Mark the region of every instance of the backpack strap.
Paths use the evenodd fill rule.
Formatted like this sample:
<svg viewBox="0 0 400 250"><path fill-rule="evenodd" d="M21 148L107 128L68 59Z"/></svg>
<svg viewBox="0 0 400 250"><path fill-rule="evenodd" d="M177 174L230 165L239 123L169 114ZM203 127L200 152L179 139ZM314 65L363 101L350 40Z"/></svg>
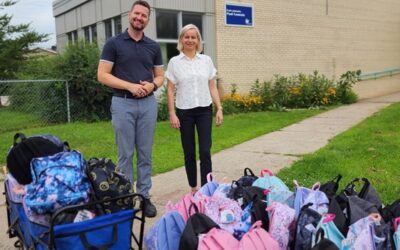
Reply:
<svg viewBox="0 0 400 250"><path fill-rule="evenodd" d="M244 170L244 176L251 176L255 177L255 175L251 169L246 167Z"/></svg>
<svg viewBox="0 0 400 250"><path fill-rule="evenodd" d="M250 231L251 231L257 228L261 228L262 226L262 221L261 220L257 220L257 221L253 223L253 224L249 230Z"/></svg>
<svg viewBox="0 0 400 250"><path fill-rule="evenodd" d="M270 176L274 176L274 174L268 169L263 169L262 171L261 169L260 176L263 177L267 175Z"/></svg>
<svg viewBox="0 0 400 250"><path fill-rule="evenodd" d="M336 216L337 215L330 213L328 213L324 215L323 218L323 223L328 223L334 220Z"/></svg>
<svg viewBox="0 0 400 250"><path fill-rule="evenodd" d="M195 203L191 202L191 203L188 209L188 214L191 215L192 214L191 211L193 207L195 211L195 213L199 213L199 209Z"/></svg>
<svg viewBox="0 0 400 250"><path fill-rule="evenodd" d="M27 139L26 138L25 134L21 133L17 133L14 135L13 146L14 146L23 141ZM19 143L18 140L18 139L20 139Z"/></svg>
<svg viewBox="0 0 400 250"><path fill-rule="evenodd" d="M207 183L209 183L213 181L212 171L211 173L210 171L207 175Z"/></svg>
<svg viewBox="0 0 400 250"><path fill-rule="evenodd" d="M370 183L368 179L367 178L363 178L361 179L364 183L358 195L361 198L365 198L366 193L371 184Z"/></svg>
<svg viewBox="0 0 400 250"><path fill-rule="evenodd" d="M318 191L320 189L321 183L320 182L316 182L312 187L311 189L315 191Z"/></svg>
<svg viewBox="0 0 400 250"><path fill-rule="evenodd" d="M394 226L394 230L397 231L397 229L400 224L400 217L396 217L398 218L394 219L394 224L393 222Z"/></svg>

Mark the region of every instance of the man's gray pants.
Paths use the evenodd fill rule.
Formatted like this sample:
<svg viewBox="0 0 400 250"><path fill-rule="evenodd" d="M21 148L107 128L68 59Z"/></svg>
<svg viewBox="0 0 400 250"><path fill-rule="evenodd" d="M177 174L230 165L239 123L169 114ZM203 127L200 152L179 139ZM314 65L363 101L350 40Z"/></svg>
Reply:
<svg viewBox="0 0 400 250"><path fill-rule="evenodd" d="M155 96L153 95L142 99L131 99L120 97L113 97L111 106L112 124L115 133L115 137L118 153L118 165L123 173L134 183L133 162L134 150L136 150L137 156L137 172L136 193L141 194L147 198L149 197L149 191L152 185L151 179L152 165L152 148L157 117L157 102Z"/></svg>

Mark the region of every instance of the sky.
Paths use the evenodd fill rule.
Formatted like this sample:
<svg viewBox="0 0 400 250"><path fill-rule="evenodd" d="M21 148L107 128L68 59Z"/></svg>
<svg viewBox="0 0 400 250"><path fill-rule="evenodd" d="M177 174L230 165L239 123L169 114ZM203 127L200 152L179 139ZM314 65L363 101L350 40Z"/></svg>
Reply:
<svg viewBox="0 0 400 250"><path fill-rule="evenodd" d="M31 23L30 28L38 33L45 34L49 34L48 41L43 43L35 44L33 47L51 48L51 46L56 45L55 30L55 21L52 12L52 4L53 0L19 0L16 4L10 7L7 7L2 10L0 8L0 14L6 13L13 16L10 22L15 25L18 24L24 24Z"/></svg>

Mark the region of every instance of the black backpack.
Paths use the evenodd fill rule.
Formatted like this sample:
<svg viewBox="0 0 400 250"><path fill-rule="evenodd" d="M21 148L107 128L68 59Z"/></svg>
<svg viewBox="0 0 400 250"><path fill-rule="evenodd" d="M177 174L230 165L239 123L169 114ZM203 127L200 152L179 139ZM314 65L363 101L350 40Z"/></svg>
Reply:
<svg viewBox="0 0 400 250"><path fill-rule="evenodd" d="M12 176L16 179L18 183L24 185L28 184L32 182L32 178L30 168L31 159L41 157L50 156L63 151L68 151L69 149L68 143L62 141L57 137L53 135L40 135L32 136L27 138L23 133L16 133L13 140L13 145L10 150L7 156L7 167Z"/></svg>
<svg viewBox="0 0 400 250"><path fill-rule="evenodd" d="M237 180L232 182L232 185L227 197L235 200L239 202L239 204L242 204L241 198L242 200L243 196L243 189L246 187L252 186L253 182L258 178L253 172L250 168L245 168L244 171L244 175Z"/></svg>
<svg viewBox="0 0 400 250"><path fill-rule="evenodd" d="M128 194L133 193L132 185L130 181L124 174L120 173L118 169L114 163L110 159L106 158L91 158L87 163L87 174L92 185L95 195L96 200L102 200L108 198L112 198ZM108 214L132 208L133 206L133 202L132 198L126 198L102 204L103 212Z"/></svg>
<svg viewBox="0 0 400 250"><path fill-rule="evenodd" d="M391 204L386 206L382 209L382 216L385 222L390 222L395 219L395 218L400 217L400 199L397 200Z"/></svg>
<svg viewBox="0 0 400 250"><path fill-rule="evenodd" d="M206 215L202 213L200 213L196 205L192 203L189 207L189 214L191 214L191 209L195 209L196 212L191 215L188 219L180 239L179 250L197 250L198 247L199 237L200 234L205 234L213 228L221 228L213 220Z"/></svg>
<svg viewBox="0 0 400 250"><path fill-rule="evenodd" d="M308 203L302 207L297 221L293 249L296 250L306 250L311 249L312 243L312 236L313 232L307 228L311 226L316 229L322 217L318 212L310 208L309 208L313 203Z"/></svg>
<svg viewBox="0 0 400 250"><path fill-rule="evenodd" d="M328 198L331 198L335 196L337 191L339 187L339 181L340 181L342 177L340 174L337 176L332 180L328 181L328 182L321 185L319 189L321 191L325 193Z"/></svg>
<svg viewBox="0 0 400 250"><path fill-rule="evenodd" d="M251 186L249 187L245 187L243 191L243 202L242 209L244 209L251 201L253 204L251 211L251 221L253 225L255 221L261 220L262 224L262 228L263 228L268 231L269 227L269 218L268 213L266 210L267 205L266 200L266 196L264 193L264 189L256 186Z"/></svg>

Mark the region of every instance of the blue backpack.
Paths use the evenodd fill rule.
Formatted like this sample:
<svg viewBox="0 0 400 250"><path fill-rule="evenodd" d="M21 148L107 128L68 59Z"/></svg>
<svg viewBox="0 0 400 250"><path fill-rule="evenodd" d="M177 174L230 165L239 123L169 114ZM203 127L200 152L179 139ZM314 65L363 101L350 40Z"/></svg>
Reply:
<svg viewBox="0 0 400 250"><path fill-rule="evenodd" d="M84 203L89 201L92 190L89 180L85 172L85 162L82 155L76 151L62 152L46 157L34 158L31 163L32 176L33 180L31 184L26 185L26 193L24 200L27 210L37 214L44 214L53 213L57 208Z"/></svg>
<svg viewBox="0 0 400 250"><path fill-rule="evenodd" d="M160 218L149 230L144 239L144 242L148 250L174 250L179 248L179 244L181 236L185 226L185 223L181 215L177 211L173 211L167 213Z"/></svg>

